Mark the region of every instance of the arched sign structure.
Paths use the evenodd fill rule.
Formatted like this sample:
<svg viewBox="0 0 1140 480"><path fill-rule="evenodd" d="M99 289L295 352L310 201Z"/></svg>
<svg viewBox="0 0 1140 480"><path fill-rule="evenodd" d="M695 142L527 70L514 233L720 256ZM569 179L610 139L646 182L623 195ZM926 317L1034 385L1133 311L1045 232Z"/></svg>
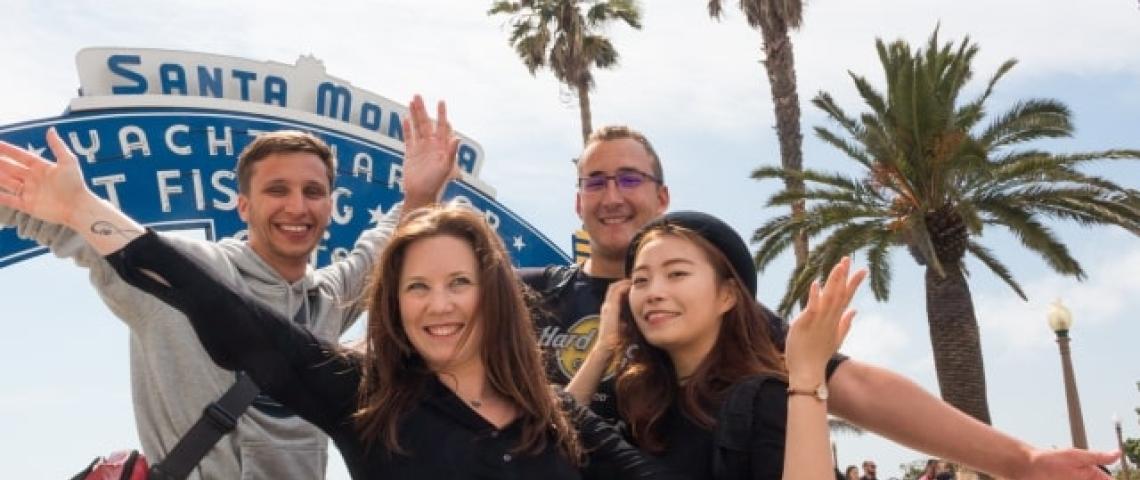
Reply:
<svg viewBox="0 0 1140 480"><path fill-rule="evenodd" d="M237 216L236 156L259 132L296 128L317 134L334 149L338 166L332 221L312 260L322 266L347 253L362 230L368 228L403 197L400 188L403 148L400 118L407 114L407 107L325 74L320 61L302 56L294 66L272 62L259 62L218 55L148 49L91 48L77 54L81 91L62 116L0 127L0 139L51 158L44 141L47 129L54 125L78 157L89 186L141 223L160 229L197 229L210 239L245 236L245 225ZM464 178L448 186L444 198L461 200L482 211L506 243L518 267L570 262L568 257L535 228L494 200L494 191L477 177L484 155L479 144L462 135L459 159ZM0 226L0 268L42 253L47 250L16 237L14 229Z"/></svg>

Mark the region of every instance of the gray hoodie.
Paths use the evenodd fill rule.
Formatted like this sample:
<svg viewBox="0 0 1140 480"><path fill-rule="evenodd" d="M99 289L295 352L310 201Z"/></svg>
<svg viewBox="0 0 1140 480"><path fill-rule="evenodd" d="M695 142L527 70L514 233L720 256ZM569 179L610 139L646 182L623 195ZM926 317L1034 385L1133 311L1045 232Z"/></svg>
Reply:
<svg viewBox="0 0 1140 480"><path fill-rule="evenodd" d="M37 220L5 207L0 207L0 224L16 226L18 235L47 247L58 257L70 258L90 272L90 280L105 303L129 328L131 383L136 425L144 453L151 459L162 459L199 417L207 404L218 399L234 382L234 373L218 368L200 345L188 321L181 313L121 280L107 262L71 229ZM322 269L309 268L301 280L289 284L244 242L227 238L215 243L164 235L181 249L212 269L220 280L276 308L281 315L302 323L319 337L335 341L362 314L362 294L376 257L398 223L400 207L394 207L376 227L363 232L348 257ZM316 428L266 399L260 397L241 419L236 430L219 441L191 475L190 479L323 479L327 460L327 437Z"/></svg>

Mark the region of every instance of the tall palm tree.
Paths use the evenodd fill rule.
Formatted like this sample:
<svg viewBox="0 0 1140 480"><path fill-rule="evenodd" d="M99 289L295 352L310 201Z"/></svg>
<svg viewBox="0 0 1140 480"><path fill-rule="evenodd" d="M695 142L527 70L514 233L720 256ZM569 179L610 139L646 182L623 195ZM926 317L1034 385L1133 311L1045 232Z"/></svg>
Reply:
<svg viewBox="0 0 1140 480"><path fill-rule="evenodd" d="M763 63L767 73L775 114L782 167L792 171L802 171L802 137L800 125L800 107L795 72L795 66L792 44L788 31L798 29L802 23L802 0L739 0L739 6L744 13L748 24L761 32L764 57ZM803 266L808 254L808 236L802 232L793 232L793 249L797 269ZM805 183L797 176L787 176L784 180L785 186L789 192L803 192ZM708 10L711 17L718 20L723 12L722 0L708 0ZM804 201L791 202L791 210L794 218L802 217L805 207Z"/></svg>
<svg viewBox="0 0 1140 480"><path fill-rule="evenodd" d="M611 68L617 64L618 54L610 40L598 32L608 22L621 21L635 29L641 29L640 10L635 0L521 0L515 1L497 0L493 4L487 15L504 14L511 16L511 33L509 41L531 74L544 67L549 68L557 80L566 85L577 95L580 109L583 143L593 130L592 125L589 93L594 84L591 68Z"/></svg>
<svg viewBox="0 0 1140 480"><path fill-rule="evenodd" d="M753 171L754 179L802 178L813 186L804 192L779 191L769 199L769 205L784 205L804 199L811 203L801 220L787 215L774 218L755 231L753 241L761 244L755 258L761 270L787 247L795 231L826 237L812 250L804 267L794 271L779 309L785 312L807 292L811 281L829 270L841 257L865 249L871 288L878 301L888 300L891 275L890 249L902 245L924 267L928 322L939 385L944 400L988 424L989 418L978 328L963 261L967 251L1012 288L1023 299L1027 298L1007 267L990 250L976 241L986 227L1003 227L1027 249L1037 254L1056 272L1082 279L1086 272L1042 220L1070 220L1083 226L1117 225L1140 237L1140 192L1077 169L1093 160L1140 159L1140 150L1114 150L1086 153L1054 154L1024 145L1028 141L1072 136L1073 130L1069 108L1055 99L1021 100L982 127L986 102L998 81L1017 63L1011 58L999 67L979 97L961 104L958 96L972 75L971 63L979 48L966 38L956 47L950 43L940 46L936 29L924 50L913 51L901 40L886 46L880 39L875 43L886 79L885 95L860 76L850 74L869 112L851 118L823 91L812 102L841 127L844 135L817 126L817 136L862 166L860 178L819 171L766 167Z"/></svg>

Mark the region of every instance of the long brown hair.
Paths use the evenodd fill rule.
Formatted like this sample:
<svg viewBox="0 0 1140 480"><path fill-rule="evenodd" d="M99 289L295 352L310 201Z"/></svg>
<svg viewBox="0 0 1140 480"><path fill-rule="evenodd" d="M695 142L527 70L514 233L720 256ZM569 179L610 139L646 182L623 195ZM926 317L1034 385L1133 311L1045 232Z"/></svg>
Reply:
<svg viewBox="0 0 1140 480"><path fill-rule="evenodd" d="M620 351L631 351L631 355L616 384L619 412L629 425L635 441L641 449L655 453L661 452L666 446L660 427L668 410L676 403L679 413L687 416L702 428L711 429L715 424L714 412L727 389L745 377L763 373L786 378L786 369L769 332L768 312L751 296L723 253L698 233L680 226L665 224L644 233L635 247L638 252L651 240L668 236L690 241L702 251L720 281L718 288L728 288L735 297L734 306L724 314L714 346L682 386L678 380L674 366L667 352L648 343L627 311L622 317L622 343Z"/></svg>
<svg viewBox="0 0 1140 480"><path fill-rule="evenodd" d="M501 241L481 216L467 207L450 204L423 208L408 214L389 240L373 275L368 322L361 363L362 376L358 394L358 408L353 416L356 428L367 446L380 438L389 451L406 453L398 443L398 425L420 396L432 372L410 342L401 321L397 286L408 247L417 241L438 236L449 236L465 241L473 250L478 263L479 309L483 332L479 355L484 365L489 385L499 394L510 400L521 412L522 436L515 452L536 453L546 448L547 441L553 440L566 457L576 463L583 457L576 432L546 380L533 326L507 253Z"/></svg>

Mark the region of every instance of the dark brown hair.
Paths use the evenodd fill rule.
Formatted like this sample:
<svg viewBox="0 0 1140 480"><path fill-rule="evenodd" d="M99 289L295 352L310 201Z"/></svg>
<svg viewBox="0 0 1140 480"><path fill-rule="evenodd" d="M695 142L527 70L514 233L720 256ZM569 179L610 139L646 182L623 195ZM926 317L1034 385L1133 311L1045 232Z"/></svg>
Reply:
<svg viewBox="0 0 1140 480"><path fill-rule="evenodd" d="M310 133L294 130L282 130L260 134L240 153L237 164L237 173L239 192L249 193L250 185L254 166L260 161L273 154L302 152L311 153L319 157L326 168L330 188L335 184L336 166L329 145Z"/></svg>
<svg viewBox="0 0 1140 480"><path fill-rule="evenodd" d="M479 355L484 364L489 385L499 394L510 400L521 412L522 436L515 452L538 453L552 440L571 462L579 463L583 455L576 431L559 405L559 400L547 383L533 325L525 304L508 255L501 241L481 215L460 204L422 208L408 214L389 241L374 272L362 365L362 378L358 393L358 409L354 414L355 425L367 445L380 438L390 451L405 453L398 444L398 424L417 400L425 382L434 374L411 344L401 322L397 285L409 246L417 241L440 236L449 236L465 241L473 250L478 263L479 309L483 332Z"/></svg>
<svg viewBox="0 0 1140 480"><path fill-rule="evenodd" d="M621 125L610 125L601 127L593 131L587 139L586 146L600 142L624 139L631 139L641 144L647 152L651 158L651 172L656 178L661 185L664 185L663 169L659 158L655 150L645 135L638 131L627 126Z"/></svg>
<svg viewBox="0 0 1140 480"><path fill-rule="evenodd" d="M736 300L733 307L724 314L714 347L683 385L678 380L674 366L667 352L648 343L627 311L623 314L622 343L618 351L630 351L629 347L635 346L626 366L619 375L616 386L619 412L629 425L635 441L641 449L659 454L666 446L660 427L667 411L676 403L679 413L687 416L702 428L711 429L715 424L714 412L729 387L747 376L764 373L786 379L786 368L771 337L766 311L751 296L723 253L696 232L679 226L665 224L646 231L634 248L639 252L649 241L663 237L674 237L692 242L702 251L720 280L719 288L728 288Z"/></svg>

